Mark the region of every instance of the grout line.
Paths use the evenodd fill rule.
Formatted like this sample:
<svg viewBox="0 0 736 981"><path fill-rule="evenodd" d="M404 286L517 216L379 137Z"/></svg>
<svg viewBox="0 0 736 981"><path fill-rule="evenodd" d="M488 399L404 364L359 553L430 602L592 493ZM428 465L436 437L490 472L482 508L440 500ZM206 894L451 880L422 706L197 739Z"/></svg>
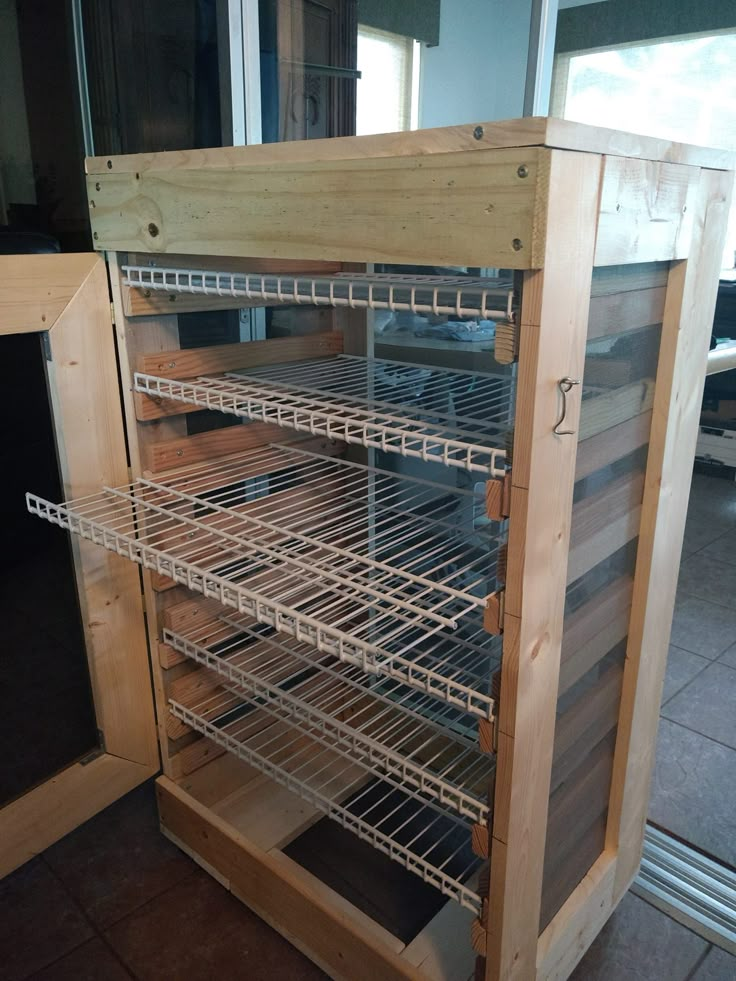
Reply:
<svg viewBox="0 0 736 981"><path fill-rule="evenodd" d="M694 965L683 980L684 981L691 981L695 976L715 945L709 943Z"/></svg>
<svg viewBox="0 0 736 981"><path fill-rule="evenodd" d="M714 743L715 744L727 749L736 754L736 747L732 746L704 733L698 731L678 721L662 715L661 714L660 718L685 730L698 735Z"/></svg>
<svg viewBox="0 0 736 981"><path fill-rule="evenodd" d="M695 652L691 652L686 649L677 647L677 645L669 645L684 652L700 658L705 661L704 666L699 669L695 674L676 691L667 698L667 700L662 702L660 706L660 717L663 717L662 713L664 708L676 697L684 692L711 664L715 662L700 655L695 654Z"/></svg>

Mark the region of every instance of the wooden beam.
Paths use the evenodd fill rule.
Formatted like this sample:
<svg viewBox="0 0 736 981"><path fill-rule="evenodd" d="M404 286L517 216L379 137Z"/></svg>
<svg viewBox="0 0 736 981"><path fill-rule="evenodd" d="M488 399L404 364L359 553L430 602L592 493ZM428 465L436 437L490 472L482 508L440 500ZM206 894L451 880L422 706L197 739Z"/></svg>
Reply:
<svg viewBox="0 0 736 981"><path fill-rule="evenodd" d="M588 340L611 335L618 335L623 331L632 331L647 326L661 323L663 314L666 290L665 286L593 296L590 301Z"/></svg>
<svg viewBox="0 0 736 981"><path fill-rule="evenodd" d="M656 732L690 486L682 464L694 456L707 355L734 175L703 170L693 211L693 232L687 261L673 264L668 285L654 405L625 674L609 815L608 846L620 852L614 895L619 895L632 879L640 860L656 742Z"/></svg>
<svg viewBox="0 0 736 981"><path fill-rule="evenodd" d="M611 429L619 424L651 410L654 398L654 379L642 379L620 388L586 399L583 404L578 433L579 441L582 442Z"/></svg>
<svg viewBox="0 0 736 981"><path fill-rule="evenodd" d="M499 716L498 770L493 829L487 980L524 981L534 976L556 703L549 693L557 691L576 448L575 437L556 436L552 431L559 414L558 381L565 376L581 377L584 359L600 176L600 159L592 154L552 153L547 222L550 233L545 244L543 271L527 274L522 295L521 328L506 597L505 636ZM568 397L568 421L572 430L578 427L580 408L579 390Z"/></svg>
<svg viewBox="0 0 736 981"><path fill-rule="evenodd" d="M320 334L227 344L159 352L151 354L141 353L136 360L136 371L147 374L163 374L166 378L179 380L205 375L256 367L276 363L283 363L332 356L342 352L342 335L338 332L325 332Z"/></svg>
<svg viewBox="0 0 736 981"><path fill-rule="evenodd" d="M73 764L5 806L0 811L0 879L39 854L84 822L156 773L158 765L143 765L105 753L101 753L93 759Z"/></svg>
<svg viewBox="0 0 736 981"><path fill-rule="evenodd" d="M578 448L575 479L580 480L605 467L623 458L648 442L651 428L652 415L651 409L626 420L580 442Z"/></svg>
<svg viewBox="0 0 736 981"><path fill-rule="evenodd" d="M438 264L491 265L507 268L529 268L540 263L535 244L544 238L543 197L537 197L537 186L546 187L549 151L542 149L487 149L465 154L450 153L340 160L323 158L294 167L292 163L257 164L249 146L238 165L207 168L173 166L169 169L141 169L125 173L115 166L88 179L91 222L97 248L140 252L244 256L281 259ZM295 228L306 230L296 237Z"/></svg>
<svg viewBox="0 0 736 981"><path fill-rule="evenodd" d="M49 334L50 359L46 364L64 498L72 499L98 493L101 485L118 486L128 481L126 450L105 262L95 257L85 280L56 321ZM137 568L126 559L72 535L72 544L98 729L104 733L104 746L110 754L155 768L159 759L139 574Z"/></svg>
<svg viewBox="0 0 736 981"><path fill-rule="evenodd" d="M603 266L634 262L653 262L686 257L692 232L700 173L698 167L618 157L605 156L595 257L595 265Z"/></svg>
<svg viewBox="0 0 736 981"><path fill-rule="evenodd" d="M189 349L158 352L139 357L136 362L136 371L177 379L265 365L333 356L342 352L342 336L340 332L324 332L319 334ZM141 393L133 393L138 421L149 421L198 411L198 407L184 403L152 397Z"/></svg>
<svg viewBox="0 0 736 981"><path fill-rule="evenodd" d="M0 335L47 331L52 327L101 260L93 253L73 254L23 255L0 255Z"/></svg>

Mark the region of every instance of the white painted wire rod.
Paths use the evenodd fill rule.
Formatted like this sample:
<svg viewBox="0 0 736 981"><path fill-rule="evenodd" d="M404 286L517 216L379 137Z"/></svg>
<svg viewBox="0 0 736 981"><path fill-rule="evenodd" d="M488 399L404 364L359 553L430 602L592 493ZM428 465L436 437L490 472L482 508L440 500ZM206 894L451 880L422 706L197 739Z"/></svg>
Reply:
<svg viewBox="0 0 736 981"><path fill-rule="evenodd" d="M222 604L310 644L369 673L387 675L481 717L492 718L493 701L488 690L491 675L453 664L453 650L458 647L474 665L473 653L481 665L494 646L484 647L482 627L473 625L450 634L436 644L432 637L444 628L428 624L426 615L412 619L389 601L382 607L367 603L358 591L347 585L341 597L329 591L315 572L307 584L303 578L278 573L238 556L228 560L219 544L214 555L202 555L202 545L187 538L166 550L146 539L139 516L141 509L118 497L111 500L103 495L87 499L76 509L74 502L59 506L32 494L25 495L29 511Z"/></svg>
<svg viewBox="0 0 736 981"><path fill-rule="evenodd" d="M122 267L128 287L171 293L240 298L250 301L261 301L265 304L309 305L382 310L489 320L514 320L514 293L511 285L500 285L496 279L473 277L412 276L388 274L339 274L328 277L317 277L196 270L127 265Z"/></svg>
<svg viewBox="0 0 736 981"><path fill-rule="evenodd" d="M479 823L486 823L488 818L487 794L492 766L489 756L428 724L422 724L415 715L406 714L388 700L374 697L368 688L353 685L330 673L317 671L295 676L293 664L284 678L285 666L266 642L261 642L256 658L250 648L253 640L234 639L225 645L205 645L166 628L163 640L188 658L221 676L224 686L231 685L249 701L257 699L264 708L282 718L295 720L316 740L356 759L376 772L433 797L440 803Z"/></svg>
<svg viewBox="0 0 736 981"><path fill-rule="evenodd" d="M480 911L480 897L464 883L479 862L470 850L470 826L461 820L441 814L385 782L376 784L369 771L311 740L299 729L276 720L265 727L263 713L233 714L233 718L206 719L207 706L202 706L202 711L192 710L171 699L169 704L172 714L234 755L248 763L323 812L329 817L470 910ZM457 874L448 872L454 859Z"/></svg>
<svg viewBox="0 0 736 981"><path fill-rule="evenodd" d="M246 378L200 378L194 381L181 381L135 372L134 389L155 398L164 398L257 421L271 423L298 431L452 467L497 477L505 476L505 451L499 447L480 445L455 436L442 427L413 419L410 412L404 417L358 406L328 404L311 395L297 396L291 392L280 391L277 387L250 383ZM498 435L499 443L506 438Z"/></svg>
<svg viewBox="0 0 736 981"><path fill-rule="evenodd" d="M228 529L277 545L285 540L290 554L298 546L311 563L331 565L334 556L355 558L368 572L382 571L405 578L416 594L420 586L481 607L496 585L491 580L493 541L497 553L499 545L487 529L473 542L473 510L448 487L417 483L385 472L326 457L275 448L249 451L220 464L203 465L158 481L140 479L135 486L153 492L142 497L164 507L173 514L190 514L195 504L199 515L207 514L208 528L221 516ZM481 493L471 499L478 509L485 508ZM466 523L466 527L449 522L453 515Z"/></svg>

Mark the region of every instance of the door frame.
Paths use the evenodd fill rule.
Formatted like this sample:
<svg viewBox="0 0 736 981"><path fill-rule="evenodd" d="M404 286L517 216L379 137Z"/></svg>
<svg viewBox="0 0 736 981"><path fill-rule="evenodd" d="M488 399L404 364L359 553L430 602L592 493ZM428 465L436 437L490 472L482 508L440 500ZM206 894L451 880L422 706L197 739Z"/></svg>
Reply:
<svg viewBox="0 0 736 981"><path fill-rule="evenodd" d="M77 539L71 542L97 725L102 737L99 749L64 769L0 809L0 879L160 770L140 574L138 568L122 557ZM64 499L96 493L102 485L115 486L128 482L128 465L107 274L104 259L94 254L0 256L0 335L35 332L42 334L47 361L47 381Z"/></svg>

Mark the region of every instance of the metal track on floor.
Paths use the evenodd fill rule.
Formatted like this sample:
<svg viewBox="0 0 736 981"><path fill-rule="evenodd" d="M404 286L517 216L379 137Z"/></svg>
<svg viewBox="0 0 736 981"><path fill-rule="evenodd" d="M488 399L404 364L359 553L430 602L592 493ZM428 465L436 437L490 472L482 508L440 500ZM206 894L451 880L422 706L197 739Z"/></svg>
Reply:
<svg viewBox="0 0 736 981"><path fill-rule="evenodd" d="M632 891L668 915L719 947L736 955L736 873L704 856L665 833L647 825L641 869L632 886Z"/></svg>

